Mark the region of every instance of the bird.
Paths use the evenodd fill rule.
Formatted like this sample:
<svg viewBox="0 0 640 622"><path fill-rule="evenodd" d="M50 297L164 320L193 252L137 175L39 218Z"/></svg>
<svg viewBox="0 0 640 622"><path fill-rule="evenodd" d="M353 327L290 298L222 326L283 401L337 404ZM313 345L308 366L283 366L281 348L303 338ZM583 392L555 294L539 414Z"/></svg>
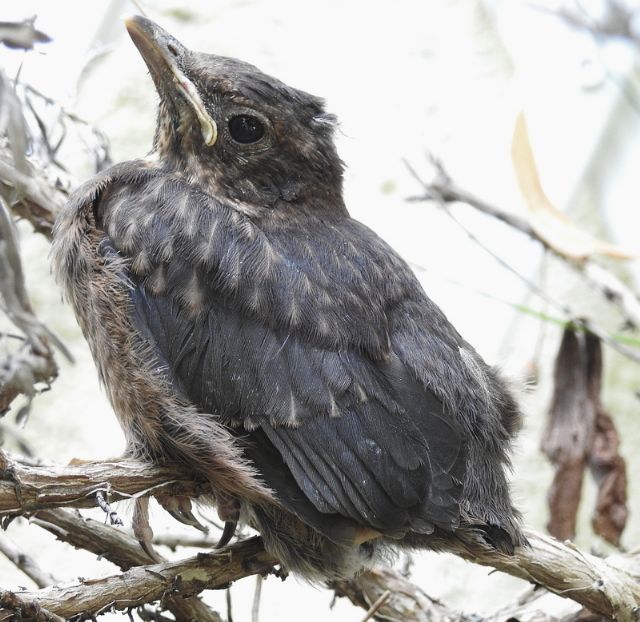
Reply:
<svg viewBox="0 0 640 622"><path fill-rule="evenodd" d="M222 545L230 540L239 522L259 531L266 547L287 570L313 582L348 578L402 549L441 549L465 535L507 554L526 544L519 513L512 502L508 477L512 442L522 415L507 381L465 341L426 293L407 263L371 229L349 216L343 196L343 166L334 142L337 121L322 99L287 85L242 60L192 51L146 16L126 19L127 30L148 68L160 100L152 151L143 158L113 165L78 187L56 221L52 251L54 270L91 349L102 382L125 434L128 454L155 463L178 463L203 482L225 525ZM186 523L193 517L183 500L163 502Z"/></svg>

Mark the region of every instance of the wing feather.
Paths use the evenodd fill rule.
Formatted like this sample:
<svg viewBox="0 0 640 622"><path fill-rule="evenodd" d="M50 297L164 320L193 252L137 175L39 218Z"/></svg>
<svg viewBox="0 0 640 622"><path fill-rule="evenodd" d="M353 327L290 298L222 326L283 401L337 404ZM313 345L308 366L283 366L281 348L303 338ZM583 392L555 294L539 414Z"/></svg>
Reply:
<svg viewBox="0 0 640 622"><path fill-rule="evenodd" d="M245 451L284 506L333 539L345 536L345 519L387 532L410 528L419 531L456 528L460 517L460 500L466 455L459 424L409 361L414 343L398 303L412 291L406 267L374 234L347 218L341 225L314 220L314 240L299 247L291 230L263 232L232 209L175 182L163 184L163 193L136 195L135 206L126 212L127 186L114 190L99 211L114 250L128 258L132 322L153 348L153 365L163 368L173 385L201 410L234 430ZM388 272L396 270L399 282L384 278L385 272L373 264L389 260ZM190 210L196 214L193 221L184 221ZM120 206L113 214L109 209L110 201ZM136 229L129 226L133 218L140 223ZM145 261L135 261L144 249ZM404 329L393 334L394 325Z"/></svg>

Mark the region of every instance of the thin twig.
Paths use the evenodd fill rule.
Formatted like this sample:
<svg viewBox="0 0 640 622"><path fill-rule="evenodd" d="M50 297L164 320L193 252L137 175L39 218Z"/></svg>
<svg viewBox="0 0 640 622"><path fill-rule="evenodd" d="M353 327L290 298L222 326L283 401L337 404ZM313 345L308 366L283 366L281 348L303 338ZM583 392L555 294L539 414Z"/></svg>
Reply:
<svg viewBox="0 0 640 622"><path fill-rule="evenodd" d="M467 191L459 188L450 180L440 165L436 163L438 170L438 178L431 183L425 182L406 159L404 162L410 173L425 190L425 196L419 200L436 202L445 212L470 238L504 267L525 283L527 287L547 303L566 316L568 321L593 333L610 347L636 362L640 362L640 353L613 339L607 332L592 321L575 316L567 304L558 303L536 284L517 271L481 241L451 213L448 204L452 202L462 202L498 219L542 244L547 249L577 272L593 287L603 294L605 299L616 304L624 315L628 324L634 326L640 326L640 302L634 293L616 277L602 267L590 260L579 262L572 261L552 248L531 226L528 222L480 199Z"/></svg>
<svg viewBox="0 0 640 622"><path fill-rule="evenodd" d="M132 0L132 4L133 4L142 16L148 17L148 13L141 0Z"/></svg>
<svg viewBox="0 0 640 622"><path fill-rule="evenodd" d="M251 613L251 622L259 622L259 613L263 581L263 578L260 574L256 575L254 594Z"/></svg>
<svg viewBox="0 0 640 622"><path fill-rule="evenodd" d="M390 590L386 590L371 606L362 619L361 622L368 622L378 611L386 602L389 598L391 594Z"/></svg>
<svg viewBox="0 0 640 622"><path fill-rule="evenodd" d="M226 622L233 622L232 604L231 587L230 585L225 592L226 610L227 618Z"/></svg>
<svg viewBox="0 0 640 622"><path fill-rule="evenodd" d="M13 442L17 445L19 452L28 457L32 457L34 453L30 443L23 433L12 424L5 421L0 421L0 440L3 441L7 437L13 440ZM1 411L1 405L0 407L0 413Z"/></svg>
<svg viewBox="0 0 640 622"><path fill-rule="evenodd" d="M65 167L55 160L56 155L65 140L67 133L67 121L88 131L93 137L95 145L88 145L80 133L79 137L84 143L89 153L94 155L96 162L96 171L100 170L111 163L110 147L108 138L101 130L75 113L66 109L62 104L38 90L30 84L18 82L16 86L21 95L21 99L28 102L30 95L38 98L48 106L53 107L58 111L58 122L62 134L58 140L56 145L51 148L50 161L62 170L66 171ZM44 142L48 143L47 129L43 123L39 124L40 134ZM104 54L104 50L93 50L94 59L96 54ZM38 117L36 111L32 109L34 116Z"/></svg>

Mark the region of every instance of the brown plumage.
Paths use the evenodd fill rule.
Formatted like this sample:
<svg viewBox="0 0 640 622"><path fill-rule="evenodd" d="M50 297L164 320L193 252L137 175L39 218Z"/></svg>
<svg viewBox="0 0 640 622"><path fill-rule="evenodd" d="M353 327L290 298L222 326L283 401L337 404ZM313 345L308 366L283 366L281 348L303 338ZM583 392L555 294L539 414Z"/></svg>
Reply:
<svg viewBox="0 0 640 622"><path fill-rule="evenodd" d="M332 141L335 119L326 113L321 100L287 86L238 60L191 52L151 21L138 17L128 21L128 29L149 68L160 97L153 158L118 164L78 188L56 225L54 251L55 269L75 310L133 454L156 461L177 460L211 483L212 496L225 520L241 519L260 531L268 548L289 568L311 579L349 576L394 546L441 547L458 534L481 538L506 552L524 542L505 478L510 441L519 422L518 408L501 379L465 342L426 295L404 261L368 228L349 217L342 198L342 166Z"/></svg>

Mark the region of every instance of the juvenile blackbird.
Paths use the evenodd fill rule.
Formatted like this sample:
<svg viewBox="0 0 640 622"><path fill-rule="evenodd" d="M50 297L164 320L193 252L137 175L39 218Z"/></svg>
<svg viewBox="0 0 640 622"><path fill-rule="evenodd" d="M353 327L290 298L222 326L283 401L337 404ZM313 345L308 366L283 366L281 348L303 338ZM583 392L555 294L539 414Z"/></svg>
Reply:
<svg viewBox="0 0 640 622"><path fill-rule="evenodd" d="M231 533L238 518L261 532L266 546L288 568L310 579L348 577L395 547L441 548L461 534L478 538L507 553L524 542L505 476L511 439L519 423L519 410L503 381L462 338L426 294L405 262L375 233L348 215L342 196L343 167L333 144L336 119L325 111L323 100L288 86L240 60L192 52L150 20L138 16L127 20L128 31L149 69L160 98L152 156L119 164L90 179L74 193L55 226L54 265L93 353L101 377L134 455L154 461L177 460L211 485L211 496Z"/></svg>

